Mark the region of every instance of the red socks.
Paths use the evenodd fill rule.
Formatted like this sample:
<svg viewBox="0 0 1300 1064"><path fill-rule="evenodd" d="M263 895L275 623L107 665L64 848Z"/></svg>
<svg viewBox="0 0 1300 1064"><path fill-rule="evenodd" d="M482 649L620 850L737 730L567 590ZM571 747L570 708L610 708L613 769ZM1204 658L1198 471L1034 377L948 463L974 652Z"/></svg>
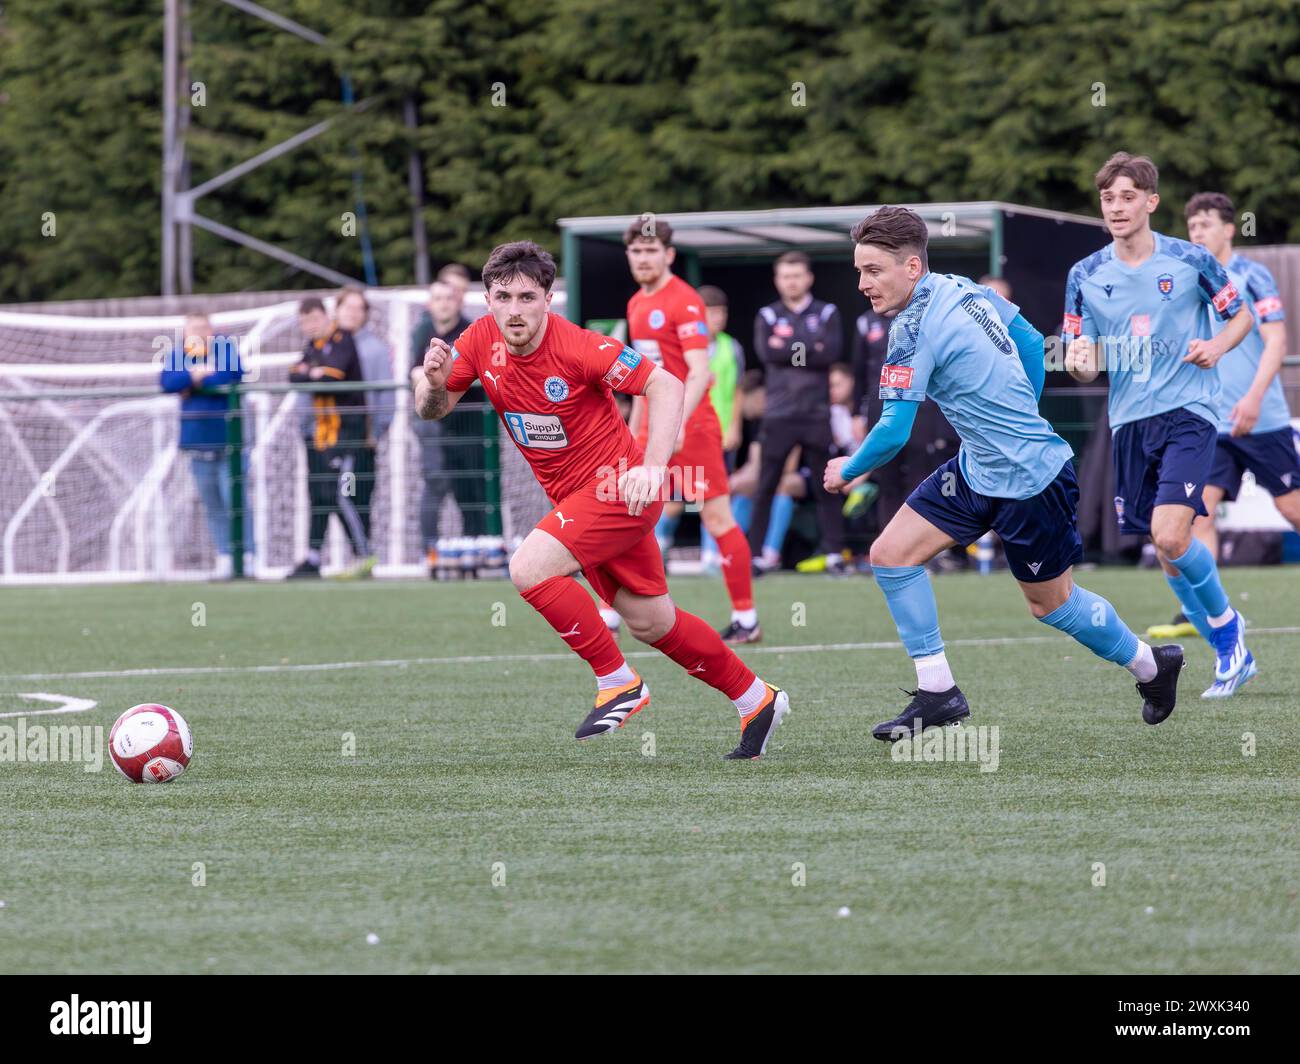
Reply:
<svg viewBox="0 0 1300 1064"><path fill-rule="evenodd" d="M575 652L589 664L597 676L609 674L624 664L624 657L606 626L591 595L570 576L554 576L521 593L524 600L537 610Z"/></svg>
<svg viewBox="0 0 1300 1064"><path fill-rule="evenodd" d="M722 560L722 573L734 610L747 610L753 607L751 562L752 556L747 537L737 524L716 540Z"/></svg>
<svg viewBox="0 0 1300 1064"><path fill-rule="evenodd" d="M724 644L716 631L699 618L678 608L674 625L668 633L653 646L680 665L691 675L720 691L733 701L744 695L754 682L756 676L733 651Z"/></svg>

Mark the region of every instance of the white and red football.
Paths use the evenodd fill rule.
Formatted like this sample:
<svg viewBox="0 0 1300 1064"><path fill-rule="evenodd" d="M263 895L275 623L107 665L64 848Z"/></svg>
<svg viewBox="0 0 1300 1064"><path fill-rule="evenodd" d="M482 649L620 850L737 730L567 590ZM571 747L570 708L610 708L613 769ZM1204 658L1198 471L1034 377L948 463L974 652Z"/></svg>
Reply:
<svg viewBox="0 0 1300 1064"><path fill-rule="evenodd" d="M109 737L110 756L117 769L129 780L139 783L165 783L181 775L189 764L193 750L192 734L187 723L177 711L159 704L142 704L133 707L122 714L113 725Z"/></svg>

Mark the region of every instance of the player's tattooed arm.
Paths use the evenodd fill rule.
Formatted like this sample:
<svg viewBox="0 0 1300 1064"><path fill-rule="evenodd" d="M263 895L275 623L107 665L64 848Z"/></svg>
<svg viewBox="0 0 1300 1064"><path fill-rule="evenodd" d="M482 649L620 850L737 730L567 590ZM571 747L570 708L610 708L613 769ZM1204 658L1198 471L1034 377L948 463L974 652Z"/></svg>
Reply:
<svg viewBox="0 0 1300 1064"><path fill-rule="evenodd" d="M446 386L452 363L451 350L444 340L433 338L426 352L421 374L415 377L415 405L417 413L423 420L439 420L447 415L464 392L449 392Z"/></svg>

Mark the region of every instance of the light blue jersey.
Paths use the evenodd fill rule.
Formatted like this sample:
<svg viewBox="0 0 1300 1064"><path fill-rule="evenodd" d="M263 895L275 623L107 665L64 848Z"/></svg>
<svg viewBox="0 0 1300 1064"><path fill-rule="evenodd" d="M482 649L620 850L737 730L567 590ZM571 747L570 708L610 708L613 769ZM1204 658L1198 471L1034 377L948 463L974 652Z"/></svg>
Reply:
<svg viewBox="0 0 1300 1064"><path fill-rule="evenodd" d="M1226 272L1239 293L1251 310L1256 321L1247 337L1235 348L1223 357L1217 365L1220 383L1218 430L1222 435L1232 432L1231 410L1248 392L1257 374L1265 343L1258 324L1285 321L1284 308L1274 279L1266 266L1235 253L1226 266ZM1262 401L1260 416L1251 434L1271 432L1290 427L1290 413L1279 374L1273 378ZM1215 333L1223 327L1215 321Z"/></svg>
<svg viewBox="0 0 1300 1064"><path fill-rule="evenodd" d="M1069 446L1038 412L1036 395L1004 324L1016 315L1018 308L964 277L928 273L917 285L910 300L891 325L888 352L882 369L880 398L921 402L927 395L934 399L961 439L959 458L961 472L973 490L985 496L1022 500L1043 492L1073 455Z"/></svg>
<svg viewBox="0 0 1300 1064"><path fill-rule="evenodd" d="M1109 417L1112 431L1125 424L1182 408L1218 425L1219 374L1184 361L1191 340L1213 338L1212 314L1225 321L1234 316L1243 304L1223 267L1202 247L1154 232L1155 252L1139 266L1131 267L1119 261L1111 244L1076 264L1068 273L1063 338L1067 344L1079 336L1092 337L1100 346L1109 380Z"/></svg>

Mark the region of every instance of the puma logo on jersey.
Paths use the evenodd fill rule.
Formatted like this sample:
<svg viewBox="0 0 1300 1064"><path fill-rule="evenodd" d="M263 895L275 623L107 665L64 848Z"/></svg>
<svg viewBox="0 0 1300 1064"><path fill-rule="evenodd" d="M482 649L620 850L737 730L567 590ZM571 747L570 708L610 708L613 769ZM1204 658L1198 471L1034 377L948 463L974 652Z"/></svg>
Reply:
<svg viewBox="0 0 1300 1064"><path fill-rule="evenodd" d="M605 348L614 346L616 345L612 343L607 341L600 344L597 350L604 350Z"/></svg>
<svg viewBox="0 0 1300 1064"><path fill-rule="evenodd" d="M484 378L490 381L494 386L499 388L499 380L497 376L490 371L485 370L483 373Z"/></svg>
<svg viewBox="0 0 1300 1064"><path fill-rule="evenodd" d="M1197 486L1194 482L1185 482L1183 486L1185 490L1186 496L1190 498Z"/></svg>
<svg viewBox="0 0 1300 1064"><path fill-rule="evenodd" d="M698 314L700 313L699 307L692 304L688 304L687 309L693 313Z"/></svg>
<svg viewBox="0 0 1300 1064"><path fill-rule="evenodd" d="M560 523L562 530L567 523L572 523L577 520L573 518L565 518L560 511L556 511L556 516Z"/></svg>
<svg viewBox="0 0 1300 1064"><path fill-rule="evenodd" d="M1035 576L1038 574L1042 564L1042 561L1034 563L1027 563L1028 567Z"/></svg>

